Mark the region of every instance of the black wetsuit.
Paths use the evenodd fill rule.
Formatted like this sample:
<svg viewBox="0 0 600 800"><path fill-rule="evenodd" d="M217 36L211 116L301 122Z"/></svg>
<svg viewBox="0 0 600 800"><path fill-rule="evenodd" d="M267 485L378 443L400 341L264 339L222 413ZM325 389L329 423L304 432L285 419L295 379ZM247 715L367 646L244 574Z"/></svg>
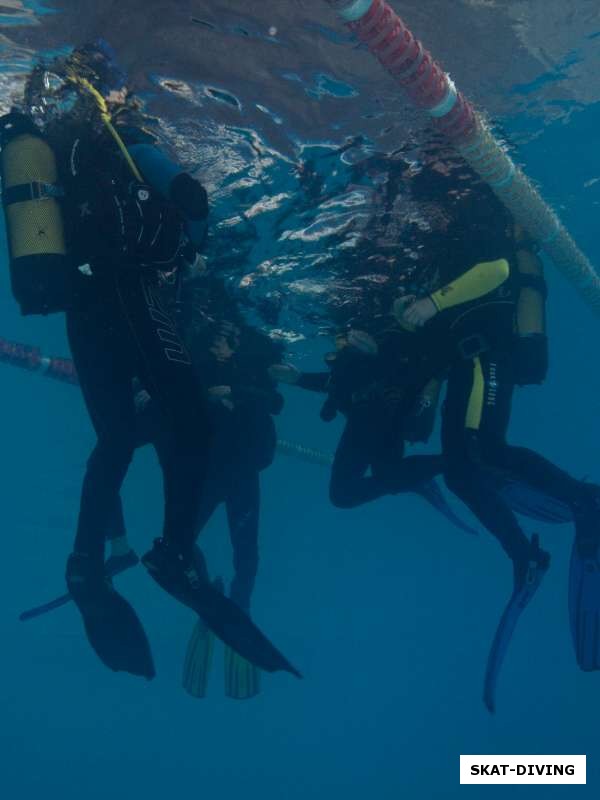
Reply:
<svg viewBox="0 0 600 800"><path fill-rule="evenodd" d="M524 559L529 551L529 543L512 510L497 489L495 478L506 474L567 504L574 512L589 494L589 488L529 449L508 445L506 438L515 384L514 310L519 285L512 253L506 252L512 269L509 279L496 290L477 300L441 312L426 326L424 333L431 359L429 369L422 377L423 382L431 374L437 374L442 367L449 367L447 391L442 418L442 441L446 484L471 510L500 543L512 560Z"/></svg>
<svg viewBox="0 0 600 800"><path fill-rule="evenodd" d="M98 440L90 457L84 479L75 550L102 562L105 537L115 518L115 509L121 506L118 495L136 445L136 424L132 380L137 376L154 399L161 414L167 442L161 459L165 492L164 537L188 557L191 553L209 442L209 426L204 400L189 357L165 304L165 275L152 264L144 266L129 254L121 256L114 244L114 213L104 213L111 186L132 186L133 179L114 141L105 132L93 134L86 128L60 131L54 145L70 204L69 227L71 248L80 265L90 264L92 276L82 278L82 303L67 313L67 333L84 397ZM161 238L157 238L157 261L172 255L172 240L179 236L174 209L165 203L158 211L164 217ZM176 276L178 259L175 255L168 267Z"/></svg>
<svg viewBox="0 0 600 800"><path fill-rule="evenodd" d="M405 387L412 384L411 374L415 356L409 334L396 330L382 337L377 355L367 355L349 347L335 354L330 363L330 372L301 374L298 384L301 388L329 393L321 414L327 422L339 411L346 417L346 424L336 450L330 478L330 500L338 508L353 508L389 495L416 490L442 472L441 456L427 455L405 457L405 423L408 410L415 407L416 394L407 397Z"/></svg>
<svg viewBox="0 0 600 800"><path fill-rule="evenodd" d="M249 611L259 560L260 472L272 464L276 447L276 434L273 417L281 412L283 400L266 371L270 362L256 356L253 344L260 340L262 335L248 327L242 327L239 347L229 359L220 361L204 349L204 356L195 361L206 386L230 386L232 391L225 404L218 400L211 401L210 415L215 434L211 449L210 466L202 497L196 531L200 534L219 505L225 504L234 558L234 575L229 595L243 610Z"/></svg>

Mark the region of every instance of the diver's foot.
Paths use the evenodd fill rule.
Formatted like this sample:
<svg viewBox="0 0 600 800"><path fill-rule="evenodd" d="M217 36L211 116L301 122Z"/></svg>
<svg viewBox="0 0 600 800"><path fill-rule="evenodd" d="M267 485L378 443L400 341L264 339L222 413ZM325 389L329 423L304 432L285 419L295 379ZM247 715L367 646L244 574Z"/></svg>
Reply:
<svg viewBox="0 0 600 800"><path fill-rule="evenodd" d="M101 563L91 558L87 555L73 552L68 559L66 569L66 581L68 590L78 607L83 606L88 614L92 614L97 610L97 614L102 614L103 609L114 590L110 576L105 574Z"/></svg>
<svg viewBox="0 0 600 800"><path fill-rule="evenodd" d="M180 602L200 614L202 613L198 608L198 596L203 586L210 586L209 582L201 576L197 568L198 558L196 554L189 560L185 560L179 549L164 539L156 539L152 549L142 557L142 563L146 568L153 579L168 593Z"/></svg>
<svg viewBox="0 0 600 800"><path fill-rule="evenodd" d="M227 599L223 593L222 583L211 584L203 554L196 545L189 560L184 557L179 549L164 538L155 540L152 550L145 554L141 560L151 576L166 592L201 616L209 626L216 611L224 603L239 611L233 603Z"/></svg>
<svg viewBox="0 0 600 800"><path fill-rule="evenodd" d="M152 550L141 559L153 579L170 595L197 613L212 632L241 656L263 670L270 672L282 670L300 677L298 672L239 607L199 574L195 559L186 560L177 548L163 539L156 539Z"/></svg>
<svg viewBox="0 0 600 800"><path fill-rule="evenodd" d="M513 561L514 577L514 591L518 592L524 589L529 590L534 593L537 589L549 567L551 558L549 553L541 548L539 542L539 536L533 535L528 548L522 555Z"/></svg>
<svg viewBox="0 0 600 800"><path fill-rule="evenodd" d="M130 604L114 589L111 579L104 574L102 563L98 563L84 554L72 553L68 560L66 571L66 580L69 591L82 616L87 637L92 647L105 666L114 671L123 671L150 679L155 676L154 664L147 637L140 621Z"/></svg>
<svg viewBox="0 0 600 800"><path fill-rule="evenodd" d="M545 576L550 564L550 555L539 547L539 537L534 535L521 557L514 561L515 583L512 594L499 622L489 655L486 671L484 687L484 703L490 712L494 713L496 706L496 687L501 668L513 634L519 619L539 588Z"/></svg>
<svg viewBox="0 0 600 800"><path fill-rule="evenodd" d="M134 550L130 549L127 553L116 555L111 555L106 561L104 567L105 573L108 577L112 577L138 565L140 560Z"/></svg>

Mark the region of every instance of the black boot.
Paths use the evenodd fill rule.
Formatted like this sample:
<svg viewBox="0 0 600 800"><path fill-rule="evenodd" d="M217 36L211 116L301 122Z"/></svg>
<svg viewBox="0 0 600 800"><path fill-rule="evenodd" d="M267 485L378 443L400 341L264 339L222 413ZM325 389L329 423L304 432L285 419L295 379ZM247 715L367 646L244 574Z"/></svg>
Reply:
<svg viewBox="0 0 600 800"><path fill-rule="evenodd" d="M550 555L540 548L538 535L534 535L521 557L514 558L514 588L512 594L499 622L488 658L484 687L484 702L490 712L494 713L496 705L496 687L501 668L517 624L522 614L537 592L550 565Z"/></svg>
<svg viewBox="0 0 600 800"><path fill-rule="evenodd" d="M550 554L541 548L539 542L539 536L534 534L527 550L519 557L513 560L514 576L514 591L517 592L524 590L533 589L534 593L550 565Z"/></svg>

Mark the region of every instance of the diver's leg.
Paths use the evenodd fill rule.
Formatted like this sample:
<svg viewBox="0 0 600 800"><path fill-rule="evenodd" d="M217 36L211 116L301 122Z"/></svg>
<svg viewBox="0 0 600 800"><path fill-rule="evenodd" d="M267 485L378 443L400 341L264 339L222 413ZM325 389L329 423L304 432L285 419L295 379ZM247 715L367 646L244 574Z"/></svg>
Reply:
<svg viewBox="0 0 600 800"><path fill-rule="evenodd" d="M402 419L398 411L382 403L379 409L373 408L374 422L369 439L371 452L370 461L373 476L390 495L413 491L431 481L443 472L443 457L439 455L404 456L404 441L402 437Z"/></svg>
<svg viewBox="0 0 600 800"><path fill-rule="evenodd" d="M596 486L576 479L536 452L522 447L506 446L498 463L513 476L524 483L566 504L574 513L589 500L592 494L597 495L598 491Z"/></svg>
<svg viewBox="0 0 600 800"><path fill-rule="evenodd" d="M66 579L69 592L81 613L87 638L102 662L114 671L125 671L151 679L154 675L153 658L144 629L133 608L113 587L111 576L136 562L135 554L117 555L104 564L105 539L111 525L124 526L121 514L119 491L135 448L135 412L131 381L130 358L127 349L127 331L121 328L116 306L111 304L109 295L102 306L84 313L68 314L68 333L75 363L88 409L97 433L97 443L89 460L84 481L75 547L67 562Z"/></svg>
<svg viewBox="0 0 600 800"><path fill-rule="evenodd" d="M358 409L351 412L337 447L331 472L329 492L332 504L339 508L354 508L377 499L387 494L388 490L374 477L366 475L370 465L372 421L365 410Z"/></svg>
<svg viewBox="0 0 600 800"><path fill-rule="evenodd" d="M165 490L165 514L163 536L165 541L173 545L186 559L190 559L195 538L201 492L206 470L209 442L209 430L205 403L193 370L191 360L177 333L175 323L163 304L160 289L151 277L131 272L120 272L118 279L119 299L137 348L140 377L156 404L172 449L169 455L162 460Z"/></svg>
<svg viewBox="0 0 600 800"><path fill-rule="evenodd" d="M103 564L105 538L112 525L120 521L115 518L120 508L119 491L130 463L135 448L135 412L131 388L132 377L127 360L121 349L122 344L114 334L116 322L105 306L82 313L73 312L67 315L67 332L84 399L97 435L97 442L89 459L83 484L80 511L75 544L76 552L87 555L98 564Z"/></svg>
<svg viewBox="0 0 600 800"><path fill-rule="evenodd" d="M163 537L156 540L151 551L143 556L142 561L152 578L170 595L196 612L213 632L242 657L268 671L282 670L295 671L293 667L239 607L209 582L195 563L194 543L202 490L209 452L209 428L206 407L193 371L191 360L177 333L173 320L163 307L158 288L149 276L122 271L119 275L119 299L137 347L139 378L159 407L168 433L176 444L177 457L170 460L165 476L165 521Z"/></svg>
<svg viewBox="0 0 600 800"><path fill-rule="evenodd" d="M443 460L441 456L417 456L404 458L404 448L399 421L389 410L377 404L372 404L354 410L349 417L335 454L330 483L330 499L335 506L341 508L353 508L378 499L387 495L416 490L442 472ZM371 466L371 476L365 475Z"/></svg>
<svg viewBox="0 0 600 800"><path fill-rule="evenodd" d="M230 597L239 607L248 612L250 608L251 598L258 569L259 553L258 545L260 502L260 482L259 473L254 471L243 475L237 475L227 496L226 505L231 540L233 548L234 576L231 586Z"/></svg>
<svg viewBox="0 0 600 800"><path fill-rule="evenodd" d="M498 540L509 557L516 563L522 562L531 548L529 542L508 505L485 477L486 469L498 466L490 460L503 447L510 414L513 386L509 361L486 353L476 359L456 362L451 369L443 415L442 440L445 463L445 477L448 488L459 497Z"/></svg>

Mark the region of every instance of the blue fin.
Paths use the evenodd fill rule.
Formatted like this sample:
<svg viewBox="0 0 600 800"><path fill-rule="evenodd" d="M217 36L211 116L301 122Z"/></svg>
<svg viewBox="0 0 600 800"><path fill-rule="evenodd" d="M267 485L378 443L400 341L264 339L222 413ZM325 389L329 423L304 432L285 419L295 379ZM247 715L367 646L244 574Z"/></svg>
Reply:
<svg viewBox="0 0 600 800"><path fill-rule="evenodd" d="M435 479L423 484L416 489L415 493L421 496L432 506L450 521L454 526L470 535L478 536L477 531L466 523L462 521L449 505L440 488Z"/></svg>
<svg viewBox="0 0 600 800"><path fill-rule="evenodd" d="M515 513L549 524L565 524L573 521L573 514L569 506L538 490L525 483L516 480L508 479L499 486L499 492Z"/></svg>
<svg viewBox="0 0 600 800"><path fill-rule="evenodd" d="M576 521L576 535L572 550L569 580L569 611L572 637L578 666L584 671L600 671L600 519L597 511L593 516L582 517Z"/></svg>
<svg viewBox="0 0 600 800"><path fill-rule="evenodd" d="M549 555L540 549L538 537L534 536L532 540L532 550L526 579L523 585L516 586L502 615L496 631L488 659L485 677L483 701L490 713L494 713L496 708L495 694L499 675L514 632L521 615L536 593L549 567Z"/></svg>

